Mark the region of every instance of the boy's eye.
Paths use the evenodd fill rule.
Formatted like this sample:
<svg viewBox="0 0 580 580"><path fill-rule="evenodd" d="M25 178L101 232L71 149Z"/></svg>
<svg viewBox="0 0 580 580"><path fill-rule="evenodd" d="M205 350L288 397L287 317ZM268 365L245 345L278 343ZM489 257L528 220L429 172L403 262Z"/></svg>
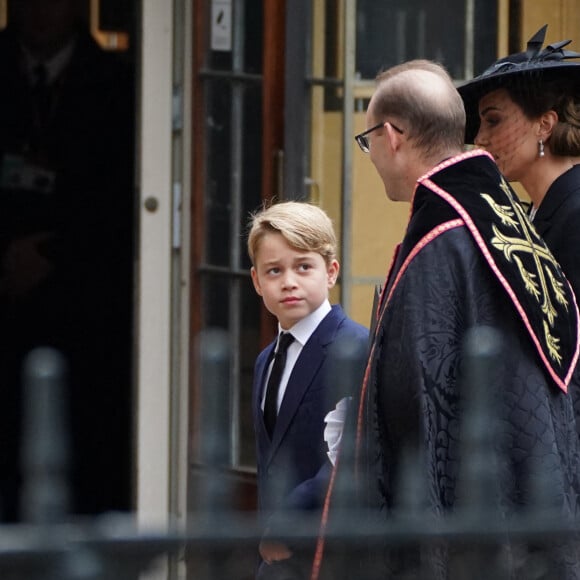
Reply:
<svg viewBox="0 0 580 580"><path fill-rule="evenodd" d="M278 267L271 267L273 268L269 268L266 272L268 274L278 274L280 270Z"/></svg>
<svg viewBox="0 0 580 580"><path fill-rule="evenodd" d="M301 264L298 266L298 270L303 271L309 270L311 268L310 264Z"/></svg>

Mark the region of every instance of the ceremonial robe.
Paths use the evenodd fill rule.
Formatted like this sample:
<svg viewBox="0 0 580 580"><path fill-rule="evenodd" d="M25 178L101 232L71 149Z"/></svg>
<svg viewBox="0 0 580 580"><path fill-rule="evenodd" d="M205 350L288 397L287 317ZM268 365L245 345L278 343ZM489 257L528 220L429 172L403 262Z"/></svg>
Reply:
<svg viewBox="0 0 580 580"><path fill-rule="evenodd" d="M550 479L545 501L565 517L577 515L580 465L574 414L568 390L578 356L578 314L574 296L556 261L527 219L525 213L489 155L477 149L445 161L419 180L412 200L409 226L392 264L381 299L377 323L355 421L356 425L355 466L339 463L327 499L313 577L345 577L324 558L324 526L332 521L336 482L354 480L355 495L347 502L369 510L371 523L388 522L405 492L399 485L403 452L410 452L418 462L417 476L426 495L417 502L424 506L425 526L456 511L468 493L462 485L467 448L462 438L466 426L462 421L466 404L462 367L464 340L470 329L484 325L500 331L503 354L497 368L492 369L493 383L488 386L495 411L487 427L495 430L497 501L489 506L490 517L511 517L531 502L534 477L539 473ZM347 572L364 578L455 579L449 545L444 543L424 549L402 549L387 542L369 545L357 562L361 569ZM576 555L564 550L556 550L554 564L557 578L577 578L578 572ZM493 468L494 457L489 457L489 469Z"/></svg>

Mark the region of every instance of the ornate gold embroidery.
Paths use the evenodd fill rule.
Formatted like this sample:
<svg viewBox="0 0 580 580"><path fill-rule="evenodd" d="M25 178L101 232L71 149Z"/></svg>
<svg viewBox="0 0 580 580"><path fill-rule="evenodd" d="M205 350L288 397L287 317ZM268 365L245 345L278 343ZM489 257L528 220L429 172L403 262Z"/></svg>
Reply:
<svg viewBox="0 0 580 580"><path fill-rule="evenodd" d="M511 206L501 205L495 202L492 197L485 193L481 193L481 195L488 203L492 208L496 214L500 218L502 225L511 226L519 232L518 223L514 217L514 212Z"/></svg>
<svg viewBox="0 0 580 580"><path fill-rule="evenodd" d="M559 339L550 334L550 330L548 325L544 319L543 323L546 342L550 355L554 359L560 364L562 359L562 358L559 352L559 345L558 347Z"/></svg>
<svg viewBox="0 0 580 580"><path fill-rule="evenodd" d="M560 364L562 359L560 352L559 339L550 333L550 328L554 327L558 312L554 305L553 300L567 310L568 306L563 283L558 280L554 273L559 267L554 257L544 244L540 243L540 238L521 206L513 197L510 187L502 177L500 187L506 195L508 204L504 205L497 202L487 193L480 194L499 219L502 225L520 235L510 236L500 230L496 224L492 225L494 236L491 241L492 245L502 253L507 261L514 261L517 267L525 288L541 305L541 311L545 317L543 322L545 343L548 352L552 359ZM531 256L536 270L530 272L529 265L525 266L521 256Z"/></svg>
<svg viewBox="0 0 580 580"><path fill-rule="evenodd" d="M540 292L538 288L538 284L534 280L536 277L536 275L529 272L525 269L520 258L516 255L514 255L514 260L517 265L524 282L526 288L539 302L540 296Z"/></svg>
<svg viewBox="0 0 580 580"><path fill-rule="evenodd" d="M568 302L566 299L564 291L564 284L555 278L551 270L549 269L545 269L549 277L557 302L561 303L567 312L568 308Z"/></svg>

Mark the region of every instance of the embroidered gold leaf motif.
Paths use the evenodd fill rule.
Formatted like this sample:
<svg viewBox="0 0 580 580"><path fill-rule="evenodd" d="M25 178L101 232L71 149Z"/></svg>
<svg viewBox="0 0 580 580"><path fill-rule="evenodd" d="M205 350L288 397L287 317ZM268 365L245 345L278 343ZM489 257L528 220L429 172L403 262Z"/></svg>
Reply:
<svg viewBox="0 0 580 580"><path fill-rule="evenodd" d="M522 262L517 255L514 255L514 260L518 267L520 273L524 282L526 288L539 302L540 298L540 292L538 288L538 284L534 280L536 277L536 275L526 270Z"/></svg>
<svg viewBox="0 0 580 580"><path fill-rule="evenodd" d="M558 312L554 305L554 301L567 309L568 304L563 283L556 278L554 272L560 269L556 261L529 220L523 208L516 200L507 182L501 177L500 185L509 205L500 204L490 195L486 193L480 194L490 207L503 226L515 230L513 237L500 231L499 224L492 224L493 235L491 243L504 257L508 262L513 260L517 267L526 291L539 303L543 317L545 346L550 357L561 365L560 339L550 334L550 328L554 327ZM522 259L525 255L531 258L531 263ZM534 268L530 271L532 263Z"/></svg>
<svg viewBox="0 0 580 580"><path fill-rule="evenodd" d="M550 268L546 267L545 269L548 277L550 281L556 299L558 303L562 304L566 311L568 311L568 302L565 295L563 288L564 288L564 284L555 278Z"/></svg>
<svg viewBox="0 0 580 580"><path fill-rule="evenodd" d="M509 186L503 177L500 178L500 187L510 202L512 202L512 192Z"/></svg>
<svg viewBox="0 0 580 580"><path fill-rule="evenodd" d="M554 325L555 318L557 317L557 312L550 300L545 300L541 308L542 311L547 317L551 327Z"/></svg>
<svg viewBox="0 0 580 580"><path fill-rule="evenodd" d="M504 235L495 224L491 227L495 235L491 241L492 245L502 252L505 258L510 262L513 258L517 265L524 282L526 290L535 297L539 302L542 297L541 311L546 315L551 326L553 326L558 312L553 307L545 275L539 257L541 257L547 260L553 259L549 251L545 248L523 238L514 238ZM537 269L536 274L532 274L524 268L523 264L517 254L532 254ZM538 276L540 282L541 294L538 290L538 285L532 280Z"/></svg>
<svg viewBox="0 0 580 580"><path fill-rule="evenodd" d="M513 228L519 231L519 223L514 217L514 211L511 206L503 205L498 204L490 195L485 193L481 193L481 196L485 199L501 221L502 224Z"/></svg>
<svg viewBox="0 0 580 580"><path fill-rule="evenodd" d="M549 329L548 325L545 320L543 323L544 329L544 333L547 347L551 357L559 363L561 363L562 358L559 352L559 348L558 344L561 340L551 335Z"/></svg>

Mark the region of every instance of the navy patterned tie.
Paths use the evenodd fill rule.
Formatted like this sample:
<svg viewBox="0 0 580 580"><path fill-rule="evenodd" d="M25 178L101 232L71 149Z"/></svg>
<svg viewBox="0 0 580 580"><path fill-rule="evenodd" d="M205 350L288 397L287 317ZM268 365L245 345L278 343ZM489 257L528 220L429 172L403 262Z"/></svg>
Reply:
<svg viewBox="0 0 580 580"><path fill-rule="evenodd" d="M267 385L265 405L264 406L264 419L266 428L271 439L273 433L278 413L277 404L278 395L280 383L286 361L287 349L294 340L294 337L289 333L281 333L278 342L278 346Z"/></svg>

